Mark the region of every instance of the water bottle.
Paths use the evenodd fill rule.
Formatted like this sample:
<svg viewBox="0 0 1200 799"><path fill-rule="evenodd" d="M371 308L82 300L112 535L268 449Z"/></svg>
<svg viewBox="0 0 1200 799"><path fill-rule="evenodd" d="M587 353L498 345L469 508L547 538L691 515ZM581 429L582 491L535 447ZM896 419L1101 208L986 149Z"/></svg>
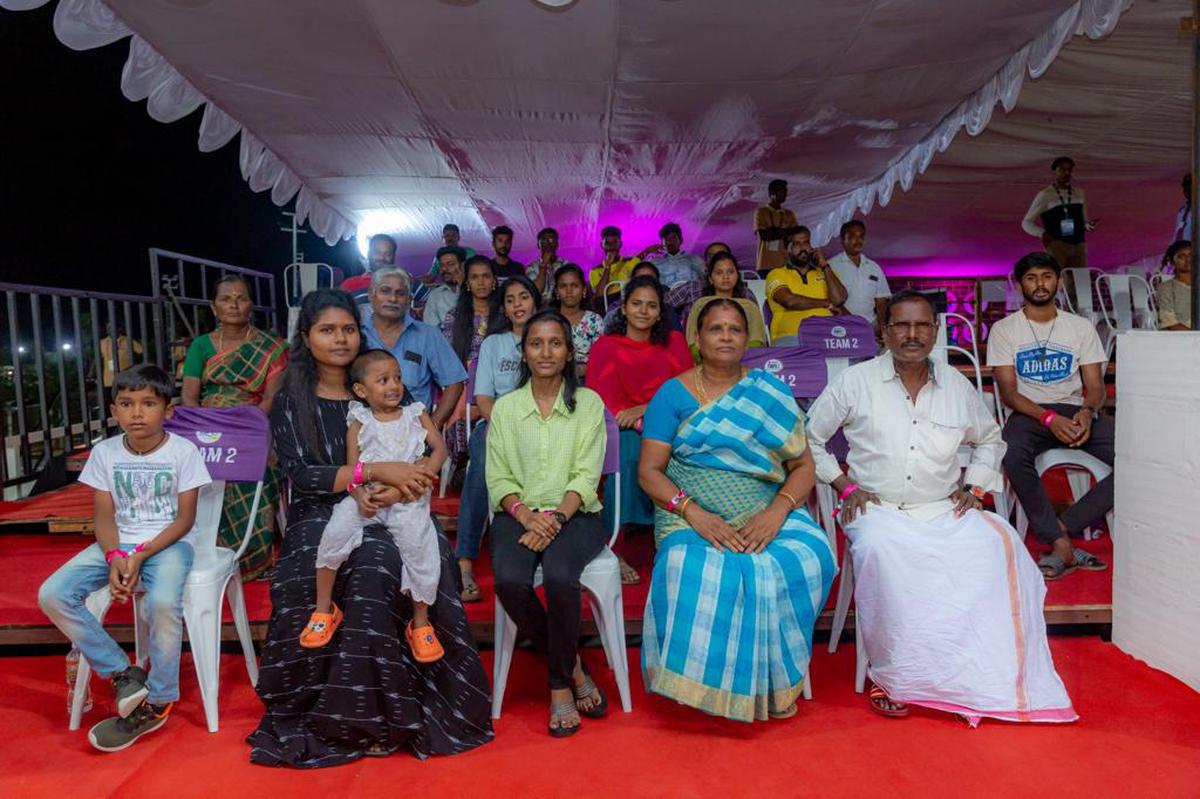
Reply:
<svg viewBox="0 0 1200 799"><path fill-rule="evenodd" d="M67 710L69 715L74 699L74 694L81 654L77 646L73 645L66 657ZM82 709L83 714L89 712L92 708L92 698L90 694L90 682L85 688L85 696Z"/></svg>

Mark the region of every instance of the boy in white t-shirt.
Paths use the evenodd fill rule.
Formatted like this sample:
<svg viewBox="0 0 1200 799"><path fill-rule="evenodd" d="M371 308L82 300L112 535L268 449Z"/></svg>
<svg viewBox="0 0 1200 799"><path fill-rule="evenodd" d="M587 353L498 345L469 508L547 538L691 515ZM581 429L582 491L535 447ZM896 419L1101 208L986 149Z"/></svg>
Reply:
<svg viewBox="0 0 1200 799"><path fill-rule="evenodd" d="M94 489L95 541L45 580L38 593L39 605L56 626L74 643L98 674L113 681L117 715L93 726L87 735L93 746L103 751L118 751L163 725L178 694L178 675L182 634L183 587L193 561L192 534L199 488L211 482L197 446L162 429L164 420L171 415L170 399L174 386L169 374L153 364L141 364L116 375L111 411L125 433L96 444L78 480ZM129 663L129 658L85 606L86 598L107 584L115 601L128 602L139 583L145 594L143 609L149 619L149 673Z"/></svg>
<svg viewBox="0 0 1200 799"><path fill-rule="evenodd" d="M1048 253L1031 253L1016 263L1014 274L1026 300L1023 308L994 324L987 340L987 362L994 370L994 379L1003 402L1013 411L1002 433L1008 448L1002 462L1038 540L1052 548L1038 563L1048 581L1057 579L1078 569L1103 570L1108 565L1071 543L1071 538L1102 518L1113 508L1113 478L1111 474L1058 517L1037 472L1035 458L1052 448L1080 448L1112 467L1114 459L1115 426L1112 417L1098 414L1106 399L1102 372L1108 361L1095 328L1086 319L1054 307L1061 268Z"/></svg>

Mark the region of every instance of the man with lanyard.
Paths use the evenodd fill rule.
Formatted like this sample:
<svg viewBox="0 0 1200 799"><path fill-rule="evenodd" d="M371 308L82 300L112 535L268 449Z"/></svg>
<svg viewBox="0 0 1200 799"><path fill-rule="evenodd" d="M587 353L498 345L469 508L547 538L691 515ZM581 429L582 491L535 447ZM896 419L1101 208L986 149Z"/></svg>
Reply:
<svg viewBox="0 0 1200 799"><path fill-rule="evenodd" d="M835 314L835 309L846 301L846 290L820 250L811 246L809 228L797 225L786 233L788 265L774 269L768 274L766 288L769 308L772 314L771 331L772 342L782 339L794 338L801 322L810 316L830 316Z"/></svg>
<svg viewBox="0 0 1200 799"><path fill-rule="evenodd" d="M1192 176L1190 172L1183 176L1181 183L1184 198L1184 202L1177 211L1172 237L1173 242L1184 240L1192 241L1191 229L1192 223Z"/></svg>
<svg viewBox="0 0 1200 799"><path fill-rule="evenodd" d="M460 248L464 255L459 265L465 264L466 260L475 256L476 252L473 248L461 246L461 236L459 227L453 223L446 223L442 229L443 247L439 249L439 253L445 248ZM423 278L421 282L432 285L441 274L440 256L435 255L429 273Z"/></svg>
<svg viewBox="0 0 1200 799"><path fill-rule="evenodd" d="M754 228L758 241L756 267L761 277L765 278L768 272L772 269L786 265L787 255L784 240L787 231L798 225L795 214L790 210L783 208L788 192L787 182L781 179L774 179L768 185L769 201L767 205L757 208L754 214Z"/></svg>
<svg viewBox="0 0 1200 799"><path fill-rule="evenodd" d="M1055 181L1036 195L1022 222L1022 229L1030 235L1040 238L1047 252L1054 257L1062 269L1085 268L1087 264L1085 233L1093 230L1098 220L1088 220L1084 191L1072 184L1073 160L1066 156L1060 156L1051 163Z"/></svg>
<svg viewBox="0 0 1200 799"><path fill-rule="evenodd" d="M635 266L643 260L648 253L656 249L657 245L651 245L635 256L624 258L620 253L623 244L621 228L614 226L605 226L601 231L601 245L604 257L601 263L591 268L588 277L593 293L597 300L596 312L604 313L606 309L602 296L612 281L628 281ZM609 302L620 295L620 288L615 286L608 291Z"/></svg>
<svg viewBox="0 0 1200 799"><path fill-rule="evenodd" d="M437 258L442 279L442 283L433 287L428 296L420 320L439 328L449 311L456 303L464 276L465 252L462 248L449 246L438 249Z"/></svg>
<svg viewBox="0 0 1200 799"><path fill-rule="evenodd" d="M1004 447L998 426L973 384L947 363L930 361L938 327L932 302L925 295L903 290L889 299L881 315L887 352L871 360L849 367L832 381L809 409L807 430L818 479L831 485L841 498L839 516L849 544L855 583L856 625L860 626L871 679L870 708L887 717L905 716L911 703L961 715L973 726L984 716L1011 721L1072 721L1077 717L1053 665L1047 641L1043 608L1046 587L1018 533L1000 517L982 510L982 496L1003 486L999 469ZM841 427L849 444L847 475L825 445ZM969 444L971 457L964 474L956 453Z"/></svg>
<svg viewBox="0 0 1200 799"><path fill-rule="evenodd" d="M492 243L494 255L491 259L495 276L499 280L525 274L524 265L510 257L513 240L513 231L509 226L501 225L492 230Z"/></svg>
<svg viewBox="0 0 1200 799"><path fill-rule="evenodd" d="M526 276L530 278L546 300L550 298L554 288L554 276L556 271L569 263L558 257L559 234L555 228L545 227L537 235L537 241L539 249L539 259L527 265L526 270Z"/></svg>
<svg viewBox="0 0 1200 799"><path fill-rule="evenodd" d="M412 397L426 406L436 427L440 430L453 412L467 380L467 372L443 335L436 327L413 319L409 314L411 280L404 270L394 267L374 271L369 295L370 305L362 313L362 331L367 347L389 350L399 363L405 388ZM442 392L434 409L433 387L436 383Z"/></svg>
<svg viewBox="0 0 1200 799"><path fill-rule="evenodd" d="M682 250L682 229L676 222L668 222L659 231L661 245L651 248L650 252L666 253L652 260L660 272L660 282L664 289L669 289L679 284L691 281L703 276L706 266L700 257Z"/></svg>
<svg viewBox="0 0 1200 799"><path fill-rule="evenodd" d="M844 308L846 312L867 319L874 327L877 339L882 338L877 316L891 293L887 280L880 265L864 254L866 227L864 222L854 219L841 225L839 236L844 251L829 260L829 264L848 293Z"/></svg>
<svg viewBox="0 0 1200 799"><path fill-rule="evenodd" d="M1056 580L1078 569L1103 570L1108 565L1071 543L1071 537L1103 519L1114 503L1114 476L1107 477L1058 517L1034 464L1038 455L1052 448L1080 448L1112 467L1114 460L1115 425L1112 418L1098 414L1106 399L1102 372L1108 361L1094 326L1083 318L1054 307L1061 268L1047 253L1030 253L1017 262L1013 272L1025 298L1024 307L994 324L988 337L987 356L1001 400L1013 411L1002 433L1008 449L1003 461L1005 469L1037 539L1052 549L1038 564L1048 580Z"/></svg>

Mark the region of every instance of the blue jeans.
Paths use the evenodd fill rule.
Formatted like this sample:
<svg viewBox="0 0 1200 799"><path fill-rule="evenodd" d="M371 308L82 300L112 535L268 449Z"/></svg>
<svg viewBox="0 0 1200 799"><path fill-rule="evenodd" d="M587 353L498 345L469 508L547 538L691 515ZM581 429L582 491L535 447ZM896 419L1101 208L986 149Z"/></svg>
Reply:
<svg viewBox="0 0 1200 799"><path fill-rule="evenodd" d="M144 561L139 574L140 587L145 593L141 609L149 618L149 702L159 705L179 699L179 667L183 625L183 588L193 561L193 550L190 544L178 541ZM108 584L110 570L99 544L92 544L63 565L41 585L38 595L39 605L56 626L77 646L90 665L101 677L109 678L129 667L129 658L84 605L90 594Z"/></svg>
<svg viewBox="0 0 1200 799"><path fill-rule="evenodd" d="M479 556L480 544L487 520L489 504L485 470L487 421L482 421L472 429L468 451L469 459L461 493L456 540L456 557L462 559L475 559Z"/></svg>

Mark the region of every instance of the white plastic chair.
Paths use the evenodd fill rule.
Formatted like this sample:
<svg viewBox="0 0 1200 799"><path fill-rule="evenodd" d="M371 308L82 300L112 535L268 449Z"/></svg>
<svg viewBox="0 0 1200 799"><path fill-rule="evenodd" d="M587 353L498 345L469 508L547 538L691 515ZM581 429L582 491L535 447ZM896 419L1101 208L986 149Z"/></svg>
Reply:
<svg viewBox="0 0 1200 799"><path fill-rule="evenodd" d="M285 296L288 308L288 322L287 333L289 341L294 334L302 299L308 293L318 288L321 283L321 275L326 274L328 278L327 286L335 285L335 273L333 267L324 263L291 263L284 269Z"/></svg>
<svg viewBox="0 0 1200 799"><path fill-rule="evenodd" d="M1118 333L1136 329L1157 330L1157 320L1151 287L1145 278L1138 275L1122 274L1102 274L1096 279L1097 292L1103 297L1107 288L1108 302L1101 302L1100 311L1105 328L1104 343L1105 352L1111 359Z"/></svg>
<svg viewBox="0 0 1200 799"><path fill-rule="evenodd" d="M614 672L623 711L629 713L632 709L619 562L612 550L620 528L620 513L613 513L613 530L607 545L583 570L580 580L592 611L610 669ZM493 687L492 696L492 719L499 719L517 635L517 626L508 615L497 595L495 602ZM620 508L621 486L619 467L619 430L612 416L606 410L607 443L606 456L603 474L613 474L613 496L604 500ZM544 577L540 565L534 576L534 587L540 586Z"/></svg>
<svg viewBox="0 0 1200 799"><path fill-rule="evenodd" d="M610 289L614 287L617 289L616 293L616 297L618 301L623 292L624 287L627 281L623 280L610 280L603 288L602 298L606 311L610 305Z"/></svg>
<svg viewBox="0 0 1200 799"><path fill-rule="evenodd" d="M263 483L258 482L245 533L237 551L216 544L223 506L225 481L215 480L200 489L196 512L193 564L184 587L183 612L209 732L218 732L218 699L222 601L227 595L252 686L257 684L258 669L237 561L247 547L261 498ZM83 703L91 672L90 664L82 657L79 663L68 729L76 730L80 727ZM135 637L135 659L139 666L145 665L148 623L138 607L142 601L140 594L134 599ZM113 600L106 585L88 596L85 607L102 622Z"/></svg>
<svg viewBox="0 0 1200 799"><path fill-rule="evenodd" d="M1073 502L1077 502L1090 490L1093 479L1097 482L1107 478L1112 472L1112 468L1088 452L1078 449L1062 447L1045 451L1035 459L1035 467L1040 477L1052 468L1065 467ZM1013 502L1016 513L1015 527L1023 538L1028 530L1028 518L1014 495ZM1112 510L1105 515L1110 535L1114 528L1114 515ZM1089 528L1083 536L1087 541L1098 537L1098 533Z"/></svg>

